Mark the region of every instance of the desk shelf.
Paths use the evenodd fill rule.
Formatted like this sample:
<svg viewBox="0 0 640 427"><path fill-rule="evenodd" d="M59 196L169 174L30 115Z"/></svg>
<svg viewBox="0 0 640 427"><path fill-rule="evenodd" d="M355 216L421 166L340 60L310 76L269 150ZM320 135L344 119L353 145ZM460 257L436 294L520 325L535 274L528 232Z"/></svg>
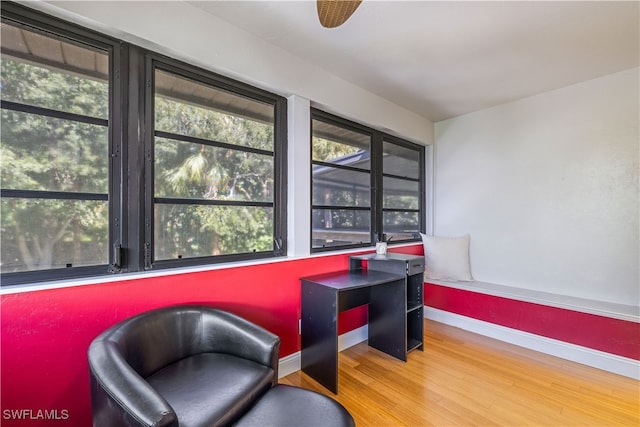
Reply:
<svg viewBox="0 0 640 427"><path fill-rule="evenodd" d="M421 308L422 306L422 304L416 301L408 301L407 306L407 313L409 313L415 310L417 310Z"/></svg>
<svg viewBox="0 0 640 427"><path fill-rule="evenodd" d="M364 269L366 262L366 269L402 275L405 279L405 296L404 301L406 314L405 331L406 349L407 353L413 350L424 350L423 336L424 332L423 312L424 266L424 257L420 256L394 253L389 253L384 256L370 254L351 256L349 266L352 271Z"/></svg>
<svg viewBox="0 0 640 427"><path fill-rule="evenodd" d="M407 350L408 352L416 349L420 349L423 348L423 344L422 340L413 339L409 339L408 341Z"/></svg>

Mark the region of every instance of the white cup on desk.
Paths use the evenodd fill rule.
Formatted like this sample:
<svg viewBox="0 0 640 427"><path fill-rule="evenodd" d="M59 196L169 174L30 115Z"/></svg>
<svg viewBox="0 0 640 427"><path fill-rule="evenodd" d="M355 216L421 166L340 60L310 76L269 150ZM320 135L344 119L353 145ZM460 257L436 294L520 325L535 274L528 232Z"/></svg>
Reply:
<svg viewBox="0 0 640 427"><path fill-rule="evenodd" d="M376 242L376 254L380 256L383 256L387 254L387 242Z"/></svg>

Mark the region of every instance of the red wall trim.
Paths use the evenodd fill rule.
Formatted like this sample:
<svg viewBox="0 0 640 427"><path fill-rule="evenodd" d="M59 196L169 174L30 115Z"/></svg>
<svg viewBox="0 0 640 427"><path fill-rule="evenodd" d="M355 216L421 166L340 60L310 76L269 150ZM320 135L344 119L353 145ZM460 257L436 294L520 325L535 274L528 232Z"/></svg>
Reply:
<svg viewBox="0 0 640 427"><path fill-rule="evenodd" d="M300 338L298 334L298 320L300 316L300 277L348 268L348 255L342 254L304 259L165 276L125 280L116 282L2 295L0 299L0 328L1 400L0 422L1 426L49 426L55 421L42 418L48 416L66 417L58 421L67 426L91 426L91 414L88 369L86 354L90 342L102 331L121 320L153 308L182 303L202 303L226 309L242 316L268 329L281 337L281 357L300 351ZM364 325L367 320L366 306L345 312L339 319L339 332L343 333ZM397 252L422 254L422 244L390 249Z"/></svg>
<svg viewBox="0 0 640 427"><path fill-rule="evenodd" d="M442 310L507 327L613 354L633 359L640 360L640 327L639 323L549 306L432 284L425 283L425 305Z"/></svg>

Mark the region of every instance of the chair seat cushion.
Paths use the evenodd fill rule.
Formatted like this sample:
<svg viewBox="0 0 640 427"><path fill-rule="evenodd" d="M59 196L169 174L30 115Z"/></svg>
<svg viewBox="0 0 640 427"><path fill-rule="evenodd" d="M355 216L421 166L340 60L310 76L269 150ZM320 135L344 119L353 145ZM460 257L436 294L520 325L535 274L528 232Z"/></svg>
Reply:
<svg viewBox="0 0 640 427"><path fill-rule="evenodd" d="M203 353L183 359L164 368L147 378L147 382L165 398L176 414L181 427L194 427L227 425L234 421L252 405L256 399L272 386L274 371L269 367L244 359L227 354L211 353Z"/></svg>
<svg viewBox="0 0 640 427"><path fill-rule="evenodd" d="M313 391L288 385L278 384L269 390L234 426L239 427L264 427L268 426L289 427L302 427L306 426L323 427L354 427L355 423L351 415L340 403L329 397Z"/></svg>

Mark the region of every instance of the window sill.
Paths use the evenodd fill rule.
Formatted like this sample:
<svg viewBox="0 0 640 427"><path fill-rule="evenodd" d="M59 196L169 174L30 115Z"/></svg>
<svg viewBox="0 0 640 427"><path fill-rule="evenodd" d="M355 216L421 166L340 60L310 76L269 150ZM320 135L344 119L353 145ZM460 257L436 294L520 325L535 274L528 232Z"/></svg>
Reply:
<svg viewBox="0 0 640 427"><path fill-rule="evenodd" d="M0 295L6 295L55 289L79 286L94 285L105 283L116 283L122 281L142 279L164 276L168 276L203 272L217 270L269 264L276 263L340 255L347 255L372 252L376 249L373 247L372 247L317 253L306 255L289 256L259 260L242 261L207 265L155 270L140 272L127 273L87 277L79 279L72 279L16 285L0 288ZM419 243L415 242L401 244L390 246L391 249L407 246L413 246Z"/></svg>

